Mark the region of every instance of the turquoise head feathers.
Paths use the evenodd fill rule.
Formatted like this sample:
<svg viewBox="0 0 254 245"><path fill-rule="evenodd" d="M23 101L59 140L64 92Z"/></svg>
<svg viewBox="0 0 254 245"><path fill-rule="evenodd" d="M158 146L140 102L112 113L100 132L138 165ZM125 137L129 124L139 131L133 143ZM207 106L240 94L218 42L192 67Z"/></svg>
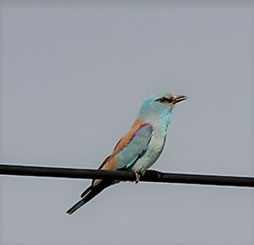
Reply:
<svg viewBox="0 0 254 245"><path fill-rule="evenodd" d="M162 121L160 120L165 120L170 122L172 110L174 108L175 104L182 101L187 99L187 97L182 95L174 95L170 93L161 93L159 94L150 96L144 99L139 112L138 115L138 119L146 120L150 119L157 120Z"/></svg>

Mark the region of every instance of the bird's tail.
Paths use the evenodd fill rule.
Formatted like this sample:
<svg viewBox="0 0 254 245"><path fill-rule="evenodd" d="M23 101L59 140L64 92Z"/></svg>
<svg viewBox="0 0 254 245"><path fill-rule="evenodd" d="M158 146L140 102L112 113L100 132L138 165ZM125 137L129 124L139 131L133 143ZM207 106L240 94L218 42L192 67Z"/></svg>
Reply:
<svg viewBox="0 0 254 245"><path fill-rule="evenodd" d="M101 192L107 186L103 186L97 185L99 186L91 186L86 189L81 195L82 199L75 204L68 210L65 212L68 213L70 215L89 201Z"/></svg>

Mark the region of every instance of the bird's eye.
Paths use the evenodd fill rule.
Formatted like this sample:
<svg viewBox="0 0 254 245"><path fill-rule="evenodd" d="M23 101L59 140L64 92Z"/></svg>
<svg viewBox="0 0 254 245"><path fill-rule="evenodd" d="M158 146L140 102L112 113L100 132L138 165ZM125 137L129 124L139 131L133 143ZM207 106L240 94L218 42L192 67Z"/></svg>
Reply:
<svg viewBox="0 0 254 245"><path fill-rule="evenodd" d="M161 98L155 100L161 103L172 103L173 99L174 98L161 97L163 98Z"/></svg>

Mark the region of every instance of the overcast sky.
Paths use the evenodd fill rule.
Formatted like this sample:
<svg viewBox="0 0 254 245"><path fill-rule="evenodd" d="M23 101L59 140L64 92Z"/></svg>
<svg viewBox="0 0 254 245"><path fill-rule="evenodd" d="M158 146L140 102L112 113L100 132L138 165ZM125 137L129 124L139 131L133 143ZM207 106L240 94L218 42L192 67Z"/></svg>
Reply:
<svg viewBox="0 0 254 245"><path fill-rule="evenodd" d="M70 4L5 6L1 11L1 61L0 162L54 166L96 168L111 151L117 141L129 128L134 121L141 102L145 97L158 92L168 92L187 95L189 100L176 106L163 154L153 167L162 171L172 172L241 175L254 175L253 158L253 90L253 9L245 7L187 5L186 7L162 3L147 5L142 2L138 4L101 4ZM97 244L198 244L207 245L236 244L249 245L254 243L254 190L241 188L139 183L123 183L107 189L72 216L65 215L65 210L78 200L80 193L91 183L86 180L53 179L0 176L0 245Z"/></svg>

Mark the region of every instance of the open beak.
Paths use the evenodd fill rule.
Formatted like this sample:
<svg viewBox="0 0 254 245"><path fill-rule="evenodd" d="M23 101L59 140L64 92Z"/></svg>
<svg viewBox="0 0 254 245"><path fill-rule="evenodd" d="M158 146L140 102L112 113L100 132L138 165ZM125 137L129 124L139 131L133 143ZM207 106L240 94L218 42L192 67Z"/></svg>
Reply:
<svg viewBox="0 0 254 245"><path fill-rule="evenodd" d="M175 95L174 98L173 104L174 104L178 103L187 99L187 96L179 95Z"/></svg>

